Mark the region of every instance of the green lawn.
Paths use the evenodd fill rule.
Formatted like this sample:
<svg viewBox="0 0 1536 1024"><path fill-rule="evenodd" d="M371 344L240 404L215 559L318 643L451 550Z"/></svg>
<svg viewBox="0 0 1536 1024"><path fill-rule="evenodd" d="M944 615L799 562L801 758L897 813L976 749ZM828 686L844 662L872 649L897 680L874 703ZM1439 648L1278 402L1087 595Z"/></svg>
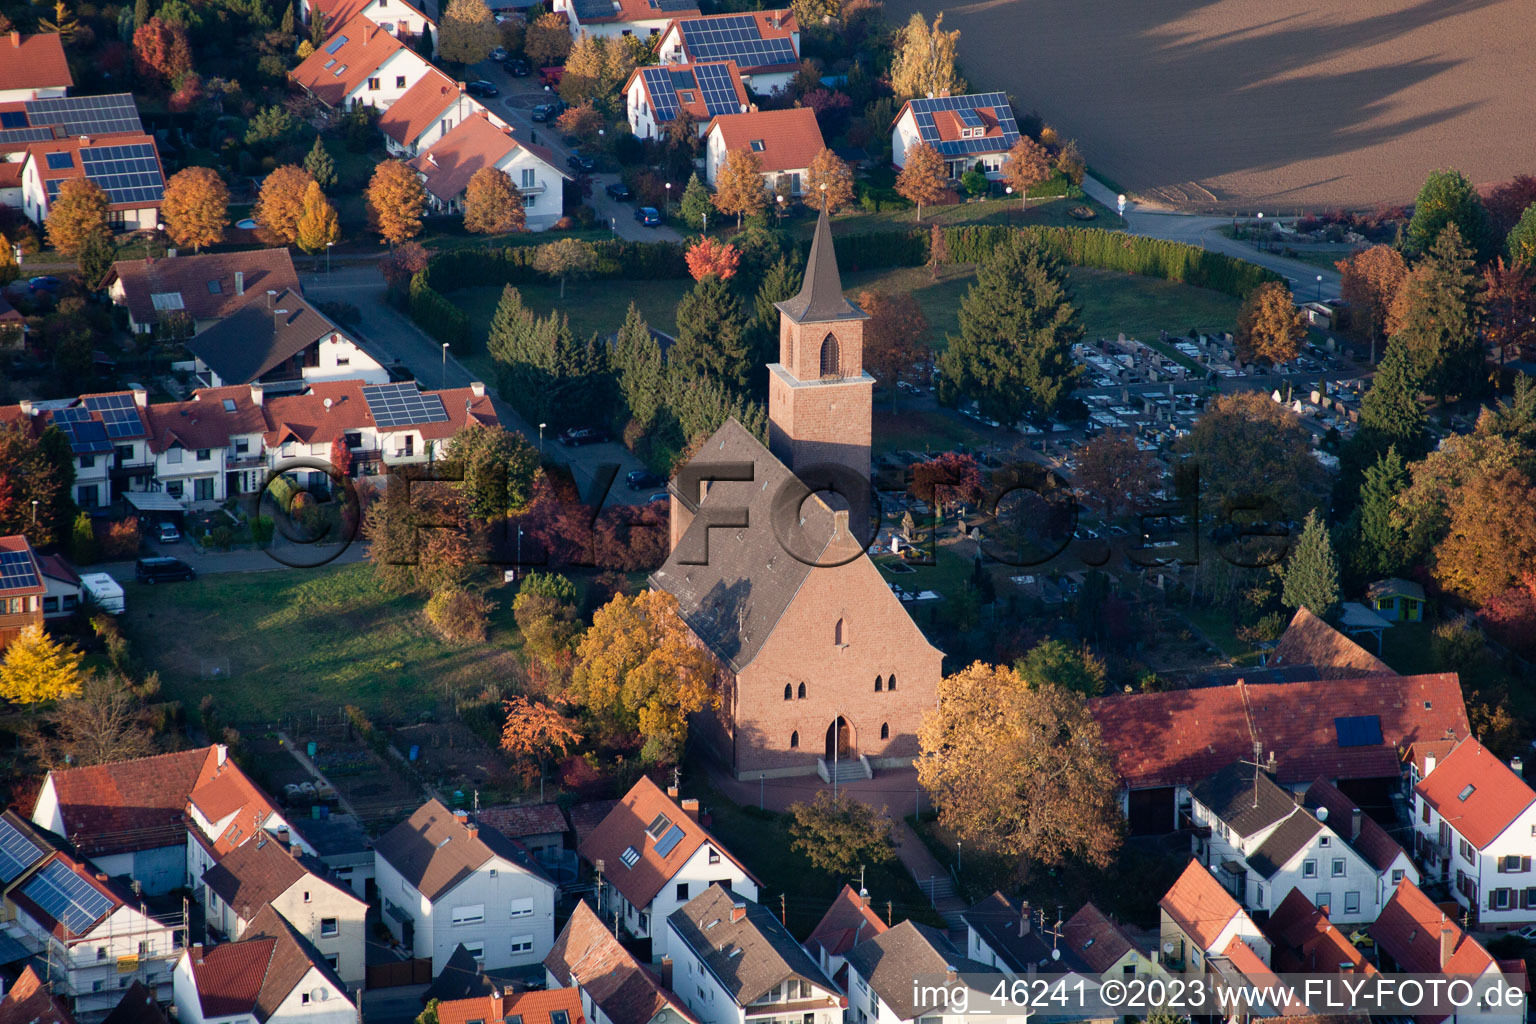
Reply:
<svg viewBox="0 0 1536 1024"><path fill-rule="evenodd" d="M1447 667L1435 657L1431 643L1435 622L1398 622L1384 632L1380 657L1403 676L1448 671ZM1355 641L1372 653L1376 653L1376 643L1373 637L1362 635Z"/></svg>
<svg viewBox="0 0 1536 1024"><path fill-rule="evenodd" d="M925 452L950 451L961 445L976 447L984 443L985 438L969 425L969 421L935 410L914 410L905 407L906 399L896 412L892 413L888 392L876 392L873 425L873 454L877 458L886 453L902 449Z"/></svg>
<svg viewBox="0 0 1536 1024"><path fill-rule="evenodd" d="M633 301L652 328L671 334L676 332L675 309L692 284L691 278L638 282L608 280L569 281L562 301L558 284L532 283L519 286L524 302L540 317L557 310L569 317L571 329L578 339L597 333L605 335L617 331L623 322L629 303ZM502 292L501 287L475 287L449 292L447 298L470 316L478 347L482 343Z"/></svg>
<svg viewBox="0 0 1536 1024"><path fill-rule="evenodd" d="M446 645L429 631L422 616L423 597L390 595L376 587L366 562L342 566L206 575L193 582L152 586L125 584L127 610L121 622L146 670L159 671L166 700L179 700L194 717L204 694L212 694L224 720L239 723L272 722L283 715L315 709L330 711L355 703L371 716L402 719L433 708L440 698L462 690L477 692L487 680L515 678L512 648L518 639L507 596L491 591L498 604L488 645Z"/></svg>
<svg viewBox="0 0 1536 1024"><path fill-rule="evenodd" d="M1197 605L1192 607L1181 609L1182 614L1207 637L1220 648L1234 664L1257 664L1257 652L1249 645L1238 639L1235 633L1232 615L1228 608Z"/></svg>
<svg viewBox="0 0 1536 1024"><path fill-rule="evenodd" d="M992 199L946 206L925 206L922 221L917 221L915 209L893 209L872 213L857 211L840 214L831 221L834 234L851 234L884 231L903 231L918 228L927 229L933 222L948 226L962 224L1001 224L1015 226L1064 226L1118 228L1118 218L1113 212L1088 199L1071 200L1059 198L1030 199L1027 210L1021 210L1019 199ZM814 229L815 219L808 215L802 215L792 222L795 232L808 238ZM1087 206L1098 215L1095 219L1084 221L1071 217L1068 211L1076 206Z"/></svg>

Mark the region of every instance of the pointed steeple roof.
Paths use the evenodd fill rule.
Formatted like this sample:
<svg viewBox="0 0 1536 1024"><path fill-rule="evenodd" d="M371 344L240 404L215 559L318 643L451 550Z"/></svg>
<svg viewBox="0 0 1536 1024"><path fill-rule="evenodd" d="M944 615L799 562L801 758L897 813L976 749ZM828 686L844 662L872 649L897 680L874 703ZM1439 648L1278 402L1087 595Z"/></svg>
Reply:
<svg viewBox="0 0 1536 1024"><path fill-rule="evenodd" d="M820 214L809 255L802 288L794 298L774 304L780 311L796 323L823 322L852 319L866 319L867 315L849 302L844 296L827 214L824 207Z"/></svg>

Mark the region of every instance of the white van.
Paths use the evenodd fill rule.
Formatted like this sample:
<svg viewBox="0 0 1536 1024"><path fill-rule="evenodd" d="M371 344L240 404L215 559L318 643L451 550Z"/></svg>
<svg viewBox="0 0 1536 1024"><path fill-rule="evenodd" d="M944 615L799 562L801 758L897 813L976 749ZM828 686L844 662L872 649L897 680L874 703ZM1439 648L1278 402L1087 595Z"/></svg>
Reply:
<svg viewBox="0 0 1536 1024"><path fill-rule="evenodd" d="M115 615L120 614L125 610L124 592L120 584L107 573L93 573L80 576L82 587L89 596L90 603L104 611Z"/></svg>

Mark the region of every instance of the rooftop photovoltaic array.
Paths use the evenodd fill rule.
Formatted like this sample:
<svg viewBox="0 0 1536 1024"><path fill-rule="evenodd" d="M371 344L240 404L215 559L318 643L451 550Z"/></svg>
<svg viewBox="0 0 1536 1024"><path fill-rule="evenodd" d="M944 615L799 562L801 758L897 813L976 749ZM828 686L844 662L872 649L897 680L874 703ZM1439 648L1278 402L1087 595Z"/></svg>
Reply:
<svg viewBox="0 0 1536 1024"><path fill-rule="evenodd" d="M80 153L82 167L86 175L104 189L113 204L159 201L163 196L165 183L153 144L143 144L81 148Z"/></svg>
<svg viewBox="0 0 1536 1024"><path fill-rule="evenodd" d="M422 394L414 382L362 387L363 396L376 425L385 428L447 421L448 417L441 398L433 394Z"/></svg>
<svg viewBox="0 0 1536 1024"><path fill-rule="evenodd" d="M113 450L104 425L92 418L88 409L73 407L55 411L51 420L66 436L73 452L77 455L107 453Z"/></svg>
<svg viewBox="0 0 1536 1024"><path fill-rule="evenodd" d="M7 820L0 818L0 883L8 884L17 878L25 870L44 856L46 852Z"/></svg>
<svg viewBox="0 0 1536 1024"><path fill-rule="evenodd" d="M1375 715L1363 715L1336 718L1335 723L1338 746L1345 747L1377 746L1382 744L1383 738L1379 716Z"/></svg>
<svg viewBox="0 0 1536 1024"><path fill-rule="evenodd" d="M31 126L59 126L67 136L96 135L117 132L141 133L143 128L133 96L128 93L98 96L59 97L30 100L24 105Z"/></svg>
<svg viewBox="0 0 1536 1024"><path fill-rule="evenodd" d="M642 70L643 80L649 93L654 117L658 123L671 121L677 116L679 109L679 102L673 82L673 73L663 67L649 67Z"/></svg>
<svg viewBox="0 0 1536 1024"><path fill-rule="evenodd" d="M672 825L670 829L656 841L655 848L657 855L664 857L670 854L685 836L684 830L676 825Z"/></svg>
<svg viewBox="0 0 1536 1024"><path fill-rule="evenodd" d="M40 873L22 887L22 892L40 909L77 936L85 934L112 908L113 901L96 889L62 862L56 861L44 867Z"/></svg>
<svg viewBox="0 0 1536 1024"><path fill-rule="evenodd" d="M24 551L0 551L0 591L37 587L40 583L36 568L28 552Z"/></svg>
<svg viewBox="0 0 1536 1024"><path fill-rule="evenodd" d="M123 394L89 396L85 400L86 406L100 417L110 438L128 438L142 436L145 432L144 424L132 396Z"/></svg>
<svg viewBox="0 0 1536 1024"><path fill-rule="evenodd" d="M694 73L708 112L712 116L739 112L739 100L730 68L723 64L703 64L694 68Z"/></svg>
<svg viewBox="0 0 1536 1024"><path fill-rule="evenodd" d="M689 61L734 60L742 68L794 65L798 60L790 37L764 39L757 20L751 14L721 18L686 20L679 23Z"/></svg>
<svg viewBox="0 0 1536 1024"><path fill-rule="evenodd" d="M994 92L962 96L914 99L910 101L921 141L932 145L943 156L958 156L980 152L993 152L1010 149L1019 138L1019 130L1005 93ZM983 127L984 123L976 112L980 108L991 108L1001 130L1001 136L941 141L934 114L943 111L954 112L967 127Z"/></svg>
<svg viewBox="0 0 1536 1024"><path fill-rule="evenodd" d="M674 70L663 66L643 69L642 75L650 96L655 117L658 122L666 122L676 117L682 105L678 93L679 89L698 89L709 116L738 113L738 102L729 67L723 63L698 65L690 69Z"/></svg>

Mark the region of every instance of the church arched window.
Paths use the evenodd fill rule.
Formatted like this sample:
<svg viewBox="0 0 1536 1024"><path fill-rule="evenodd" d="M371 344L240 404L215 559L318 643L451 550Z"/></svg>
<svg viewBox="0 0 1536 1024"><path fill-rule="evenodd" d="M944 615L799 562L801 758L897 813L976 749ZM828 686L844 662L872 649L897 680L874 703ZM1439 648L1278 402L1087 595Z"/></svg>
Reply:
<svg viewBox="0 0 1536 1024"><path fill-rule="evenodd" d="M893 692L896 688L897 680L894 672L888 677L887 689Z"/></svg>
<svg viewBox="0 0 1536 1024"><path fill-rule="evenodd" d="M794 731L791 735L789 744L792 749L799 747L799 740L798 731Z"/></svg>
<svg viewBox="0 0 1536 1024"><path fill-rule="evenodd" d="M792 699L792 689L791 684L786 684L784 688L784 700L788 701Z"/></svg>
<svg viewBox="0 0 1536 1024"><path fill-rule="evenodd" d="M880 731L880 737L883 741L889 739L889 723L882 723Z"/></svg>
<svg viewBox="0 0 1536 1024"><path fill-rule="evenodd" d="M802 681L798 687L798 691L797 695L799 699L804 699L806 696L806 684Z"/></svg>
<svg viewBox="0 0 1536 1024"><path fill-rule="evenodd" d="M834 626L834 643L838 646L842 646L846 643L845 626L845 620L839 617Z"/></svg>
<svg viewBox="0 0 1536 1024"><path fill-rule="evenodd" d="M875 692L882 692L884 687L883 680L883 676L877 675L874 686Z"/></svg>
<svg viewBox="0 0 1536 1024"><path fill-rule="evenodd" d="M829 333L822 342L820 354L820 376L825 377L841 377L841 366L838 342L835 336Z"/></svg>

